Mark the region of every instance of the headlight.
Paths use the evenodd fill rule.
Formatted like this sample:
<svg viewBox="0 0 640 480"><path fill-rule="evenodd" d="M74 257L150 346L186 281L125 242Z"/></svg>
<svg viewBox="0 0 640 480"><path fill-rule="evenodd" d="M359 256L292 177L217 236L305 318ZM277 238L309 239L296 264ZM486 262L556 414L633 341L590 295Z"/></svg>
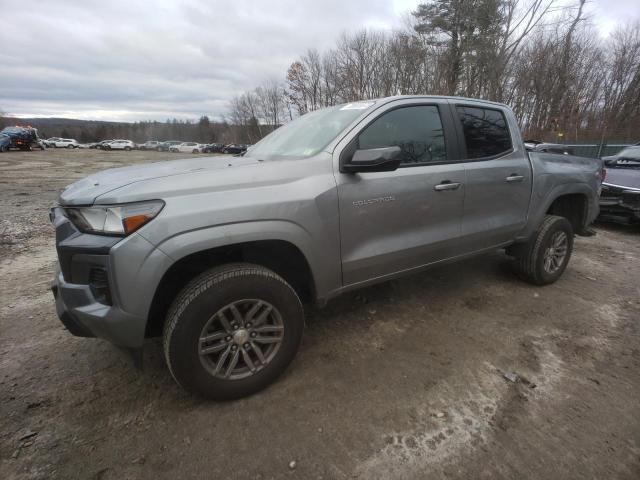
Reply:
<svg viewBox="0 0 640 480"><path fill-rule="evenodd" d="M82 207L64 208L65 214L80 231L88 233L125 236L131 234L157 216L164 206L164 202L160 200L117 205Z"/></svg>

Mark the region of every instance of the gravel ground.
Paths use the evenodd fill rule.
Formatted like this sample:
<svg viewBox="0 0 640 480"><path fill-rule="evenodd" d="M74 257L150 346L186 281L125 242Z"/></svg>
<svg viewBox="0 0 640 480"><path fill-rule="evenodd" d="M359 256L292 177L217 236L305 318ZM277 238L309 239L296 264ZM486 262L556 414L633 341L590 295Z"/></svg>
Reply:
<svg viewBox="0 0 640 480"><path fill-rule="evenodd" d="M598 225L596 237L577 238L574 256L564 276L556 284L538 289L512 277L505 256L498 253L348 294L319 310L310 310L302 349L289 370L274 386L252 397L231 403L210 403L189 396L175 385L163 363L160 342L151 339L146 347L144 372L135 369L124 354L104 341L72 337L57 320L49 285L55 261L53 231L47 220L48 209L63 186L94 171L120 165L176 158L174 153L54 151L0 153L0 478L6 479L247 478L387 479L392 478L640 479L640 230ZM504 372L517 372L521 381L513 383L502 376Z"/></svg>

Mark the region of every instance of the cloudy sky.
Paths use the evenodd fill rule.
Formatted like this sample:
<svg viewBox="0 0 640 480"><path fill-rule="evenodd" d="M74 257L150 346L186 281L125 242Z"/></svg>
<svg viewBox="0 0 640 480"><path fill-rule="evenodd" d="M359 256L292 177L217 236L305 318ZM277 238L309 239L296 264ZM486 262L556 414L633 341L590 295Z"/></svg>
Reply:
<svg viewBox="0 0 640 480"><path fill-rule="evenodd" d="M418 4L419 0L169 0L153 1L131 0L0 0L4 17L0 35L0 111L17 116L46 116L127 121L174 118L194 118L202 114L217 118L226 112L230 97L269 79L283 80L288 65L309 47L321 49L332 46L341 32L365 27L391 29L402 26L404 16ZM601 34L605 37L617 24L640 16L640 0L591 0L589 11Z"/></svg>

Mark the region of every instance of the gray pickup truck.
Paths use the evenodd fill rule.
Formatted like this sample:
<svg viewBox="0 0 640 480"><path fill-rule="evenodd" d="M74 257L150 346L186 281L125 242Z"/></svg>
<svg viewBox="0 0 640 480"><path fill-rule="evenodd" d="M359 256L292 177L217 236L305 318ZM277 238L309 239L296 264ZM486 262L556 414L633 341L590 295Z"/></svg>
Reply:
<svg viewBox="0 0 640 480"><path fill-rule="evenodd" d="M303 303L322 304L343 292L419 271L428 266L502 248L512 257L517 274L536 285L551 284L563 274L572 252L574 234L581 234L597 215L602 173L601 160L525 151L514 114L506 105L461 98L426 96L402 96L336 106L309 113L271 133L240 157L211 157L141 165L102 171L65 188L51 214L60 264L52 287L59 317L73 335L103 338L132 351L139 360L145 338L162 335L165 358L172 375L183 388L212 399L231 399L254 393L274 381L294 358L302 337L304 322Z"/></svg>

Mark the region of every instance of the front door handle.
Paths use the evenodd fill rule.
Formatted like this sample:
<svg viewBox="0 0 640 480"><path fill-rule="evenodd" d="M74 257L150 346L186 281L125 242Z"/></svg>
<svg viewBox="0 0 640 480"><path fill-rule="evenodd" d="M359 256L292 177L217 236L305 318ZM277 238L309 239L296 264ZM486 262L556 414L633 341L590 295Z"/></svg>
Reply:
<svg viewBox="0 0 640 480"><path fill-rule="evenodd" d="M509 176L505 178L506 182L522 182L524 179L524 175L512 174Z"/></svg>
<svg viewBox="0 0 640 480"><path fill-rule="evenodd" d="M450 190L454 190L458 189L461 185L461 183L457 182L452 182L448 180L446 180L434 186L434 190L439 191Z"/></svg>

